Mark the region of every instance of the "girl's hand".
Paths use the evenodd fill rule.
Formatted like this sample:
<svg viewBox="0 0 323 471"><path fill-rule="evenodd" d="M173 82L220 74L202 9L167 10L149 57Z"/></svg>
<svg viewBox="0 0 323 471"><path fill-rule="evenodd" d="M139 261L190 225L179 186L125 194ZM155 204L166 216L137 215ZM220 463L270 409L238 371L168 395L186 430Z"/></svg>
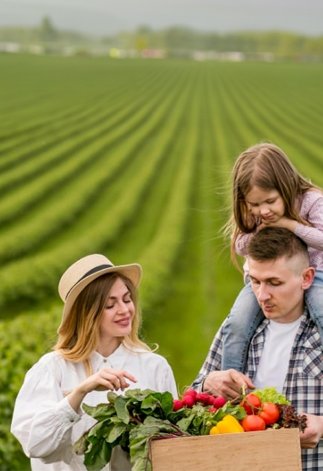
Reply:
<svg viewBox="0 0 323 471"><path fill-rule="evenodd" d="M300 433L301 448L315 448L320 440L323 436L323 417L309 414L305 414L307 417L307 425L305 431Z"/></svg>
<svg viewBox="0 0 323 471"><path fill-rule="evenodd" d="M274 227L282 227L287 229L291 231L291 232L295 232L296 227L297 225L297 221L283 216L282 217L275 221L268 221L262 220L261 226L263 227L267 226Z"/></svg>

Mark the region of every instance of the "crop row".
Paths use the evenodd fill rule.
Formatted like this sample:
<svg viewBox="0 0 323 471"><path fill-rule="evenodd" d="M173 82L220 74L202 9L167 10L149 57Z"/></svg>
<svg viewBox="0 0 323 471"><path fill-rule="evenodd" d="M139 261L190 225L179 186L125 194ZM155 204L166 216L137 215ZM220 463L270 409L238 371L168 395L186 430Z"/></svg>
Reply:
<svg viewBox="0 0 323 471"><path fill-rule="evenodd" d="M78 139L64 142L56 146L45 154L45 163L52 163L47 168L46 173L42 175L42 178L33 179L20 187L15 188L14 194L2 201L2 205L0 211L0 221L5 222L12 220L23 213L27 209L34 207L36 203L41 202L44 197L61 186L76 178L78 174L94 164L99 159L103 159L108 151L111 152L112 147L116 144L126 142L127 135L134 134L139 127L145 134L145 127L151 126L149 118L154 115L153 111L164 95L168 93L167 89L162 88L160 93L133 112L128 114L128 118L123 121L109 132L109 124L104 121L102 124L92 127ZM139 133L137 137L141 137Z"/></svg>
<svg viewBox="0 0 323 471"><path fill-rule="evenodd" d="M16 172L10 178L17 179L14 191L8 187L3 199L4 205L20 194L11 210L14 215L0 231L0 305L5 318L0 325L1 362L0 383L0 409L4 411L0 435L0 460L5 470L20 470L18 448L7 430L14 398L26 369L53 344L61 307L57 306L57 279L68 264L88 252L101 251L118 263L137 261L143 265L144 275L141 292L144 309L144 336L150 342L158 342L174 369L179 384L186 385L192 380L202 362L214 331L226 314L242 282L241 275L230 266L228 247L220 232L229 212L230 199L228 189L233 159L246 146L263 139L273 140L286 149L295 163L320 184L321 136L315 134L323 123L322 98L310 70L322 78L323 70L309 65L304 69L295 65L259 64L200 63L173 61L123 61L106 64L93 61L93 70L104 72L108 84L113 83L114 101L101 77L91 98L90 90L82 102L88 104L86 111L78 106L76 98L80 85L66 84L67 89L59 99L68 103L61 125L53 124L59 143L45 136L42 131L51 129L51 119L42 129L40 116L46 116L46 102L30 111L30 124L34 125L34 144L32 130L20 133L15 147L13 128L0 124L3 133L8 132L7 163L23 153L23 142L30 153L15 162ZM91 84L97 76L80 61L73 63L85 73L84 83ZM54 89L50 85L48 94L40 90L48 101L48 110L53 110L53 123L60 112L50 99ZM16 99L11 122L19 122L19 100ZM33 156L32 150L41 145L42 135L45 140L43 150ZM78 122L83 133L79 136L67 134L77 129ZM19 175L30 175L25 185ZM109 73L121 80L108 81ZM55 66L65 67L53 58ZM37 196L37 184L43 189ZM22 307L34 304L34 309ZM16 210L17 203L24 209Z"/></svg>
<svg viewBox="0 0 323 471"><path fill-rule="evenodd" d="M117 90L109 90L109 99L102 100L98 99L96 100L75 105L66 112L64 107L64 112L56 113L48 113L40 118L34 110L30 110L31 115L27 121L29 123L20 131L11 131L11 140L6 143L6 136L1 135L0 154L4 154L0 163L0 168L3 170L8 167L13 166L20 161L45 151L59 140L66 139L76 134L80 134L96 124L108 119L112 120L111 126L116 125L129 113L141 106L141 104L147 97L143 94L134 96L128 94L124 88L119 86ZM152 97L156 92L156 86L153 81L148 90ZM10 128L15 129L14 123ZM24 135L20 139L20 133Z"/></svg>
<svg viewBox="0 0 323 471"><path fill-rule="evenodd" d="M144 154L138 162L131 163L139 168L130 168L127 186L127 191L122 192L121 188L115 189L116 197L112 197L113 187L108 187L110 201L100 195L106 210L106 215L101 211L101 216L97 217L89 224L89 218L86 217L87 232L82 233L75 239L66 235L66 228L63 236L68 239L63 243L57 243L57 237L52 247L43 252L39 251L33 256L28 256L24 259L13 262L8 265L5 272L0 274L0 278L4 282L2 290L0 286L0 303L12 301L18 297L36 298L53 286L53 279L57 280L58 275L67 264L81 254L93 250L93 247L100 248L109 241L116 237L122 226L135 215L137 209L144 195L145 188L152 178L157 178L158 162L165 158L163 144L164 137L175 139L180 117L183 113L183 108L179 107L170 117L163 127L158 140L151 141L151 146L146 150L143 146L141 135L134 134L126 143L126 150L124 147L121 156L124 160L134 152L134 148L139 146L148 152L149 160ZM160 125L160 115L162 118L165 112L168 118L172 103L172 96L171 94L159 109L160 113L145 124L148 128L147 133L152 132ZM118 159L113 170L113 161L109 162L112 174L118 172ZM65 200L60 200L60 210L63 211L68 205ZM18 281L20 272L26 273L26 278ZM10 293L11 284L15 284L15 293ZM138 176L131 180L131 173ZM187 88L186 93L182 95L182 101L187 93ZM90 212L93 213L94 209L90 207ZM75 225L71 230L76 231ZM122 179L121 186L125 186ZM33 235L37 237L37 230ZM115 183L120 187L119 182Z"/></svg>
<svg viewBox="0 0 323 471"><path fill-rule="evenodd" d="M163 207L151 244L158 254L162 251L165 257L153 258L156 266L161 266L164 270L155 269L150 281L153 277L155 288L151 289L151 285L146 286L144 303L148 309L147 302L152 301L152 293L156 293L156 288L160 285L162 273L169 272L174 264L179 243L183 241L183 230L186 225L188 200L193 188L192 184L196 162L196 136L192 133L190 139L186 140L186 136L181 129L184 121L188 118L183 112L188 103L188 98L192 93L191 88L186 88L179 101L183 106L176 109L164 126L165 132L161 137L161 141L153 145L149 153L149 160L145 165L145 171L148 175L152 170L152 165L162 178L164 163L176 163L177 171L172 173L167 172L168 179L163 186L169 182L169 176L173 181L171 193L167 197L168 202ZM0 324L0 340L4 347L2 356L3 364L8 366L12 361L18 366L14 369L6 368L0 374L0 384L7 392L0 400L0 405L4 413L4 423L9 423L14 398L24 372L41 352L49 348L48 340L58 322L59 310L55 308L49 308L48 313L40 312L27 314L20 318L16 318L12 323L4 322L2 331ZM3 458L4 465L13 466L13 469L18 469L22 457L12 437L8 436L5 452L2 457L0 447L0 459ZM149 256L155 256L154 250L146 251L139 257L147 270L147 264L152 262ZM26 326L40 323L43 328L34 330L33 336L25 336ZM178 160L168 158L169 145L172 141L177 149L176 154ZM7 339L11 338L12 332L21 339L15 348L7 344ZM134 186L141 190L145 188L145 181L136 181ZM111 211L109 217L117 224L121 222ZM161 144L165 139L168 145L161 150ZM98 241L92 240L93 245L98 247ZM144 207L146 201L141 199L140 204ZM31 355L22 355L26 349ZM11 355L7 355L7 350L11 351ZM130 208L131 215L135 208ZM103 228L98 227L94 228L99 230ZM158 162L153 163L156 158Z"/></svg>
<svg viewBox="0 0 323 471"><path fill-rule="evenodd" d="M4 261L13 259L32 250L36 250L40 243L55 235L63 228L65 233L68 226L89 206L92 212L95 200L100 197L105 188L109 188L110 193L114 182L125 168L130 166L134 155L138 154L137 160L145 161L144 147L149 143L149 138L168 117L172 104L173 94L169 93L167 99L158 107L158 113L153 114L150 120L146 120L141 129L141 133L130 133L127 139L118 140L118 145L112 146L111 136L106 136L94 142L92 146L78 153L76 164L80 168L83 159L91 164L84 171L80 172L78 178L72 178L68 185L59 187L50 200L48 197L42 204L25 216L21 217L16 224L0 235L0 259ZM174 118L167 123L159 139L177 132L173 122L177 116L175 112ZM137 149L142 149L142 154L138 153ZM58 169L57 176L62 177ZM105 156L108 151L112 155Z"/></svg>

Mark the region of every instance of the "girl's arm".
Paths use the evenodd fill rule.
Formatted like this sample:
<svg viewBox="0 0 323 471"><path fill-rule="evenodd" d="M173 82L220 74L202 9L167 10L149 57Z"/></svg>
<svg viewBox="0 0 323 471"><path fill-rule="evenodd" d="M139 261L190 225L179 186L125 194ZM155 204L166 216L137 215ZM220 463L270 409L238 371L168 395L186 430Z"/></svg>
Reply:
<svg viewBox="0 0 323 471"><path fill-rule="evenodd" d="M302 217L308 221L310 225L306 225L285 217L280 218L276 223L268 223L265 225L283 227L295 233L299 237L309 246L317 250L323 250L323 195L317 196L317 192L308 192L307 201L305 196L301 213ZM314 201L310 201L310 197L314 199Z"/></svg>
<svg viewBox="0 0 323 471"><path fill-rule="evenodd" d="M323 250L323 195L322 193L316 198L305 216L306 220L312 225L309 226L297 223L294 233L299 237L309 246L317 250ZM315 198L317 194L316 192L312 192L310 196Z"/></svg>
<svg viewBox="0 0 323 471"><path fill-rule="evenodd" d="M250 233L246 234L240 234L237 238L235 244L235 252L240 256L246 256L247 254L247 249L248 245L254 234L253 233Z"/></svg>

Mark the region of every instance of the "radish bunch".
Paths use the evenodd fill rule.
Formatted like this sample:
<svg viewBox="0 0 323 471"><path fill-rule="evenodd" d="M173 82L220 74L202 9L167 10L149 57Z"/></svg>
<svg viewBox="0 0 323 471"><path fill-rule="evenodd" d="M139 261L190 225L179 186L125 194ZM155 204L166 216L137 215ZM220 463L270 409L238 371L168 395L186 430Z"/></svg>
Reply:
<svg viewBox="0 0 323 471"><path fill-rule="evenodd" d="M210 394L201 392L201 394L195 390L190 388L185 391L181 399L175 399L173 402L173 410L176 411L184 407L192 408L195 404L201 404L204 406L210 406L209 409L210 412L215 412L227 402L226 399L221 396L216 397Z"/></svg>

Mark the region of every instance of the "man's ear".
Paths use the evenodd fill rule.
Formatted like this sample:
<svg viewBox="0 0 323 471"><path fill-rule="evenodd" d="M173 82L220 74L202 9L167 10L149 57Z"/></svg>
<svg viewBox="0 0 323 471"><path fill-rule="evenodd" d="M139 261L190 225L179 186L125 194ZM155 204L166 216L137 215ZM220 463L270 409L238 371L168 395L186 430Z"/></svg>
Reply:
<svg viewBox="0 0 323 471"><path fill-rule="evenodd" d="M315 268L313 267L308 267L303 271L302 276L303 280L302 285L303 289L309 289L312 284L314 279L315 273Z"/></svg>

